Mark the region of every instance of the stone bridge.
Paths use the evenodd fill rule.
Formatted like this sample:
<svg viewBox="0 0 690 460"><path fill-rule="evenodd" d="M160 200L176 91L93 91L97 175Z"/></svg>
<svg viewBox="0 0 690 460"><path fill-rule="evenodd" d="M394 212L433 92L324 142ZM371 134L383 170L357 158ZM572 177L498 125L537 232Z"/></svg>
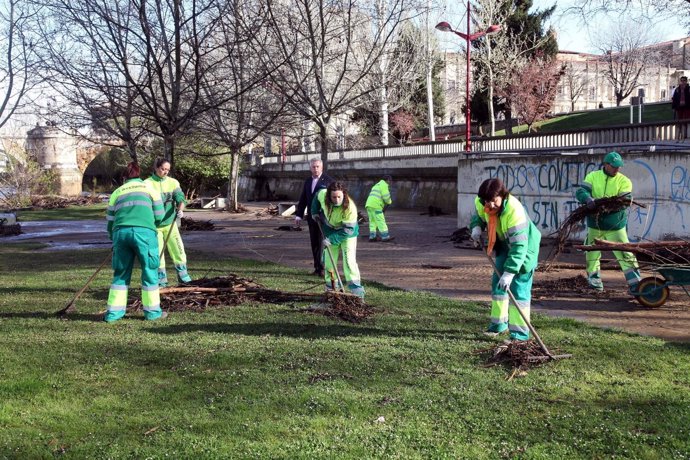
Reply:
<svg viewBox="0 0 690 460"><path fill-rule="evenodd" d="M63 196L76 196L81 194L83 174L90 163L96 156L104 151L105 147L81 139L54 126L38 126L28 131L26 138L6 137L2 139L2 146L4 150L4 155L0 155L0 171L7 168L8 155L14 157L18 161L22 161L24 153L35 158L42 167L56 172L56 193Z"/></svg>

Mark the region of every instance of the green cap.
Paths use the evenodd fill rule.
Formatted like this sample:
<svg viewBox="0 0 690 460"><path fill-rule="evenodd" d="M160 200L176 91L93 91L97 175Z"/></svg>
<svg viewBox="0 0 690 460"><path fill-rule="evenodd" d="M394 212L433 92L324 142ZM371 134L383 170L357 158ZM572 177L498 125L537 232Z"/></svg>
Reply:
<svg viewBox="0 0 690 460"><path fill-rule="evenodd" d="M624 164L624 162L620 154L614 151L613 151L609 153L604 157L603 162L608 164L616 168L622 167Z"/></svg>

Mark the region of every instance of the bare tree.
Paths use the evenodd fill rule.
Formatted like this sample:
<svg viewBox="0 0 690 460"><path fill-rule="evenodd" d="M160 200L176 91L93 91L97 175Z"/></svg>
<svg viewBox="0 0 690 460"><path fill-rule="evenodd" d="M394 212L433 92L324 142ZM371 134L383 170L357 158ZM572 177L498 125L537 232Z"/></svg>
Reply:
<svg viewBox="0 0 690 460"><path fill-rule="evenodd" d="M90 141L108 146L125 147L131 158L136 161L138 149L142 139L153 129L151 122L143 117L139 109L139 93L134 82L127 78L128 68L136 51L132 38L133 31L115 25L130 23L136 14L132 4L127 2L88 0L53 0L44 4L44 9L52 20L39 24L41 43L38 51L41 56L41 69L60 101L50 106L52 117Z"/></svg>
<svg viewBox="0 0 690 460"><path fill-rule="evenodd" d="M24 0L6 0L0 3L0 53L1 57L0 72L0 128L4 126L14 114L24 106L28 93L42 81L40 73L35 71L36 59L32 37L32 21L36 14L30 5Z"/></svg>
<svg viewBox="0 0 690 460"><path fill-rule="evenodd" d="M69 62L57 59L56 50L50 52L52 60L60 67L54 74L58 77L69 77L66 88L76 89L85 79L79 72L86 74L86 88L77 90L82 94L69 98L81 105L84 113L101 118L100 128L121 121L116 131L118 135L136 139L138 135L132 132L131 120L137 120L137 131L143 130L162 138L165 154L174 169L174 141L207 106L201 103L201 88L202 72L212 68L215 56L206 44L219 18L211 13L216 0L36 0L44 3L53 13L52 20L59 24L67 18L70 24L61 29L68 41L70 35L77 32L82 41L71 43L73 53ZM79 59L79 53L86 55L86 59ZM78 32L72 30L73 25L77 26Z"/></svg>
<svg viewBox="0 0 690 460"><path fill-rule="evenodd" d="M585 69L575 67L571 61L565 66L562 78L563 86L567 91L571 106L569 110L574 111L576 102L582 95L588 86L589 84L589 79L588 74Z"/></svg>
<svg viewBox="0 0 690 460"><path fill-rule="evenodd" d="M528 126L528 132L531 132L533 124L545 118L551 108L556 95L558 84L563 71L563 66L554 59L538 58L533 59L526 65L512 74L510 82L506 88L499 90L509 101L518 115Z"/></svg>
<svg viewBox="0 0 690 460"><path fill-rule="evenodd" d="M655 64L658 60L658 51L649 45L654 42L648 30L631 21L617 23L610 29L600 33L596 40L598 49L602 52L605 68L601 74L612 84L617 106L639 86L641 76L647 67Z"/></svg>
<svg viewBox="0 0 690 460"><path fill-rule="evenodd" d="M365 78L373 72L405 15L406 0L391 0L388 8L377 21L370 20L378 14L367 0L299 0L290 3L279 0L267 0L270 35L268 43L257 43L257 48L264 52L269 47L273 52L264 53L264 65L269 66L269 60L277 59L286 63L271 73L272 84L279 89L292 109L317 127L321 157L326 168L328 160L328 127L333 118L354 108L368 94L377 88L362 84Z"/></svg>
<svg viewBox="0 0 690 460"><path fill-rule="evenodd" d="M494 89L505 89L511 81L514 72L523 68L527 63L530 56L548 40L549 36L540 37L534 34L509 35L506 26L507 19L515 12L515 2L511 0L477 0L473 16L474 30L487 31L491 25L501 26L503 30L495 34L485 36L472 43L474 49L471 55L476 73L475 87L479 89L486 89L488 93L488 101L489 117L491 125L491 135L495 136ZM505 95L505 90L500 93Z"/></svg>
<svg viewBox="0 0 690 460"><path fill-rule="evenodd" d="M659 18L660 16L671 17L673 16L682 18L690 16L690 0L578 0L571 3L563 8L564 14L575 14L580 16L584 20L588 20L602 13L611 13L622 16L628 14L632 11L639 12L645 12L646 17L651 18ZM686 24L690 25L686 19Z"/></svg>
<svg viewBox="0 0 690 460"><path fill-rule="evenodd" d="M242 0L232 0L217 6L218 21L215 32L209 42L218 58L218 64L203 74L202 86L205 103L209 108L194 125L202 132L208 134L207 143L217 146L218 154L229 154L231 164L227 197L227 208L237 211L238 207L238 177L243 150L265 134L275 134L275 125L287 126L284 110L286 103L279 90L273 88L268 76L273 69L262 66L260 57L254 51L250 40L265 41L266 29L259 4ZM274 68L281 62L272 62Z"/></svg>
<svg viewBox="0 0 690 460"><path fill-rule="evenodd" d="M410 23L401 25L390 23L384 26L395 29L390 40L382 44L383 48L379 60L378 65L373 68L369 84L374 85L377 89L375 97L379 112L379 124L380 144L389 145L389 115L399 109L410 100L419 77L426 64L426 50L420 45L422 41L418 29L414 27ZM377 0L377 20L385 20L391 1ZM391 0L394 5L396 0ZM420 8L416 5L415 10Z"/></svg>

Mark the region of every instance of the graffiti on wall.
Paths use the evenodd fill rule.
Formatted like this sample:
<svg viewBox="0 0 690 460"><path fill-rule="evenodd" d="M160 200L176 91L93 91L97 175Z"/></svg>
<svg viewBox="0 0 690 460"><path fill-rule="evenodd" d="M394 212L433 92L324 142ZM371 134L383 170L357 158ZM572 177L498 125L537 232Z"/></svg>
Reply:
<svg viewBox="0 0 690 460"><path fill-rule="evenodd" d="M513 195L519 198L525 206L533 221L545 235L556 231L564 220L580 205L575 198L575 193L587 174L600 168L602 163L574 159L559 159L539 164L531 163L516 163L485 166L484 171L484 178L497 178L504 182ZM690 206L690 170L686 164L677 164L670 168L664 165L662 171L656 171L647 160L635 159L626 164L626 174L633 179L633 186L636 191L636 178L645 182L645 189L643 206L634 205L629 208L628 223L628 233L632 241L648 238L654 226L658 209L666 197L670 196L671 200L675 202L675 213L680 222L680 226L685 229L685 214ZM664 195L660 187L666 188L666 177L668 181L669 192ZM659 181L658 176L664 178L664 184Z"/></svg>

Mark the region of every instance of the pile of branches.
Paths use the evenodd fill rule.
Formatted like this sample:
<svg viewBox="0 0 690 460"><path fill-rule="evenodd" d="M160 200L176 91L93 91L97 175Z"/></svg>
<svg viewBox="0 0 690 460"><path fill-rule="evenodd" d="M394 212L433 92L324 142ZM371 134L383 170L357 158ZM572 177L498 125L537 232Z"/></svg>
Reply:
<svg viewBox="0 0 690 460"><path fill-rule="evenodd" d="M357 296L339 293L329 292L325 293L325 301L330 304L330 308L324 309L322 313L326 316L340 319L352 323L359 323L373 315L374 309Z"/></svg>
<svg viewBox="0 0 690 460"><path fill-rule="evenodd" d="M18 235L22 233L20 223L10 224L6 224L3 222L7 219L0 219L0 236L13 236Z"/></svg>
<svg viewBox="0 0 690 460"><path fill-rule="evenodd" d="M176 287L160 288L161 309L171 312L189 311L202 312L211 308L219 308L238 305L252 301L262 303L286 303L304 301L318 301L325 307L316 309L308 308L303 311L317 313L355 323L360 322L373 314L374 310L364 303L362 299L353 295L338 293L315 294L307 293L294 293L268 289L250 279L240 277L234 274L219 277L199 279ZM143 309L140 299L136 299L131 302L127 309L134 311Z"/></svg>
<svg viewBox="0 0 690 460"><path fill-rule="evenodd" d="M638 261L648 265L671 264L681 264L685 265L690 264L690 241L681 240L631 243L625 243L613 242L596 238L593 245L577 245L573 247L585 251L589 250L620 251L634 253L638 255Z"/></svg>
<svg viewBox="0 0 690 460"><path fill-rule="evenodd" d="M181 230L186 231L211 231L215 230L215 226L210 220L204 221L200 221L189 218L183 217L181 220Z"/></svg>
<svg viewBox="0 0 690 460"><path fill-rule="evenodd" d="M471 233L469 227L462 227L451 234L449 238L453 243L462 243L470 240Z"/></svg>
<svg viewBox="0 0 690 460"><path fill-rule="evenodd" d="M278 207L277 205L269 204L267 207L261 210L256 213L256 216L260 217L267 216L277 216L278 214Z"/></svg>
<svg viewBox="0 0 690 460"><path fill-rule="evenodd" d="M602 292L594 289L588 283L587 278L583 275L577 275L576 277L562 278L554 280L536 280L533 285L532 294L533 299L545 299L552 298L556 292L559 297L573 297L582 298L583 296L608 297L609 295L607 291Z"/></svg>
<svg viewBox="0 0 690 460"><path fill-rule="evenodd" d="M35 195L31 197L31 207L35 209L52 209L65 208L69 206L80 206L92 204L100 202L100 198L96 195L92 195L87 197L65 197L54 195Z"/></svg>
<svg viewBox="0 0 690 460"><path fill-rule="evenodd" d="M494 347L486 349L479 350L475 353L488 354L488 358L484 367L492 367L500 365L510 366L515 370L510 378L516 375L516 371L524 371L550 360L551 358L545 354L539 345L535 340L531 339L526 341L516 341L504 342Z"/></svg>
<svg viewBox="0 0 690 460"><path fill-rule="evenodd" d="M555 235L556 241L545 261L549 262L553 262L564 249L567 241L573 232L581 230L584 225L582 222L586 217L591 216L598 217L607 214L619 211L633 204L643 207L645 206L628 198L619 196L603 198L594 200L595 206L590 209L586 206L581 206L574 210L562 223L556 232L550 236ZM550 264L546 263L547 269Z"/></svg>

